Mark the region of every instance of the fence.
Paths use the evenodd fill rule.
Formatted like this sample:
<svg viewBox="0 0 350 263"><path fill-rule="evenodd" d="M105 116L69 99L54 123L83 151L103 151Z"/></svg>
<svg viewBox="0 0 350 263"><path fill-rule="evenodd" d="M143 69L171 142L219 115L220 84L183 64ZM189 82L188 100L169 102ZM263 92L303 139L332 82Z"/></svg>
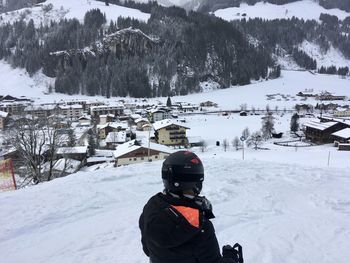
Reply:
<svg viewBox="0 0 350 263"><path fill-rule="evenodd" d="M16 189L16 183L14 175L13 166L13 161L10 159L6 160L0 161L0 192L14 190Z"/></svg>

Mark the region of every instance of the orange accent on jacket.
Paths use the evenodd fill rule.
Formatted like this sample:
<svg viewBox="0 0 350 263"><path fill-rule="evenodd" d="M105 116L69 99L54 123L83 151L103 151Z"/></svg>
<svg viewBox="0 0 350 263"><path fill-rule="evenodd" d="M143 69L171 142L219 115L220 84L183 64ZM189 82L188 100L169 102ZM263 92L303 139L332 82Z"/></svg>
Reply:
<svg viewBox="0 0 350 263"><path fill-rule="evenodd" d="M193 226L197 228L199 228L199 210L194 208L182 206L171 206L174 208L185 217L186 220Z"/></svg>

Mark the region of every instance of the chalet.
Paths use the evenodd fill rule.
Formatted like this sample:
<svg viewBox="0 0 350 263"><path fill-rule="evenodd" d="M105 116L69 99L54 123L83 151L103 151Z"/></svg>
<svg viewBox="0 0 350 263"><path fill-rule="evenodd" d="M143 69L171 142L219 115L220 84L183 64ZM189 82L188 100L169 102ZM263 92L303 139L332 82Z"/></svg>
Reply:
<svg viewBox="0 0 350 263"><path fill-rule="evenodd" d="M79 124L82 125L91 125L91 117L87 115L82 115L84 116L79 117Z"/></svg>
<svg viewBox="0 0 350 263"><path fill-rule="evenodd" d="M137 130L142 131L149 131L147 130L151 129L151 125L149 125L149 123L148 119L144 118L140 118L135 120L136 128Z"/></svg>
<svg viewBox="0 0 350 263"><path fill-rule="evenodd" d="M242 111L238 114L241 116L247 116L248 114L246 111Z"/></svg>
<svg viewBox="0 0 350 263"><path fill-rule="evenodd" d="M333 133L332 134L333 139L339 143L348 143L350 140L350 128L346 128L344 129L343 129Z"/></svg>
<svg viewBox="0 0 350 263"><path fill-rule="evenodd" d="M332 137L331 135L336 132L341 130L346 127L341 123L333 121L325 122L312 121L305 124L304 123L305 130L305 134L306 138L315 143L321 144L324 143L332 143L333 141Z"/></svg>
<svg viewBox="0 0 350 263"><path fill-rule="evenodd" d="M52 178L57 178L69 175L70 174L76 173L80 169L82 164L81 161L73 159L67 158L61 158L57 160L54 163L52 170ZM42 168L42 172L44 176L49 173L49 171L50 163L48 162L44 164Z"/></svg>
<svg viewBox="0 0 350 263"><path fill-rule="evenodd" d="M160 144L171 146L180 146L180 145L184 146L188 145L188 140L186 134L186 130L190 128L183 125L176 121L169 119L165 119L167 120L159 121L153 124L153 127L155 131L155 135L156 141Z"/></svg>
<svg viewBox="0 0 350 263"><path fill-rule="evenodd" d="M107 163L113 163L115 162L114 155L113 156L114 151L110 150L96 150L94 156L87 158L86 166L90 166L98 164Z"/></svg>
<svg viewBox="0 0 350 263"><path fill-rule="evenodd" d="M218 104L211 101L204 101L206 102L201 102L200 105L200 107L218 107Z"/></svg>
<svg viewBox="0 0 350 263"><path fill-rule="evenodd" d="M0 130L3 130L5 126L6 121L8 116L8 113L6 112L0 111Z"/></svg>
<svg viewBox="0 0 350 263"><path fill-rule="evenodd" d="M101 139L105 139L110 132L114 132L125 131L128 129L128 124L125 122L110 122L112 123L107 123L103 125L97 125L97 127L99 134L99 138Z"/></svg>
<svg viewBox="0 0 350 263"><path fill-rule="evenodd" d="M127 165L137 163L151 161L163 160L170 155L170 149L164 145L160 145L155 143L151 143L148 145L147 141L142 142L135 140L133 140L118 146L114 154L115 162L115 166Z"/></svg>
<svg viewBox="0 0 350 263"><path fill-rule="evenodd" d="M125 131L121 131L117 132L109 132L105 140L106 146L109 149L115 149L117 145L125 143L129 138L130 141L130 137L127 137L127 132Z"/></svg>
<svg viewBox="0 0 350 263"><path fill-rule="evenodd" d="M76 147L59 147L56 154L58 159L62 158L69 159L73 159L84 163L86 160L88 151L88 147L86 146L80 146Z"/></svg>
<svg viewBox="0 0 350 263"><path fill-rule="evenodd" d="M325 93L325 94L318 95L316 96L316 100L325 101L329 101L342 100L346 100L346 96L336 96L329 93Z"/></svg>

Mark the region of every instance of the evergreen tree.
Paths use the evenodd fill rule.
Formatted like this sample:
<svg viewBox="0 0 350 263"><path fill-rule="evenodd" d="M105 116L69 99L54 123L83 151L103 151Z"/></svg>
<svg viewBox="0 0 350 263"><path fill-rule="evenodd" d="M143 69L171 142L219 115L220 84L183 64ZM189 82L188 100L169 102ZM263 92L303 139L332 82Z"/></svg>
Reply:
<svg viewBox="0 0 350 263"><path fill-rule="evenodd" d="M299 129L299 116L296 112L295 115L294 113L291 119L290 130L293 132L297 132Z"/></svg>

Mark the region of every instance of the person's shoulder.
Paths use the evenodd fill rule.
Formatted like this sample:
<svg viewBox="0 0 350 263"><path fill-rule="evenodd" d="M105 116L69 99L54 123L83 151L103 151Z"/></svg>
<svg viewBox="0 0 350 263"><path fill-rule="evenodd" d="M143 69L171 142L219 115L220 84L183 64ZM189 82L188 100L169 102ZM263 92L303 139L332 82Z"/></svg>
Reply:
<svg viewBox="0 0 350 263"><path fill-rule="evenodd" d="M160 192L156 194L149 199L145 206L145 209L149 208L160 207L168 206L168 205L163 198L164 194Z"/></svg>

